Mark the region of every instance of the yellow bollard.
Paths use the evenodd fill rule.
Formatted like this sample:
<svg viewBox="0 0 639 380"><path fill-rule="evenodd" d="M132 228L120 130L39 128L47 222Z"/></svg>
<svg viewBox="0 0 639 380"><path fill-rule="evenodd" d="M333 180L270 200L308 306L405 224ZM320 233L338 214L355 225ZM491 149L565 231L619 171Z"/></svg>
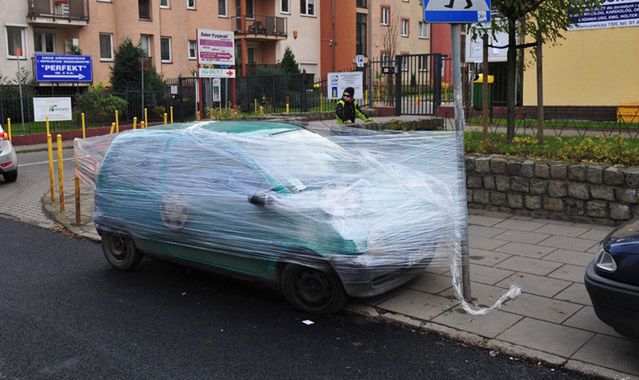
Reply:
<svg viewBox="0 0 639 380"><path fill-rule="evenodd" d="M290 109L289 98L287 95L286 100L286 113L290 113Z"/></svg>
<svg viewBox="0 0 639 380"><path fill-rule="evenodd" d="M173 110L173 106L170 106L170 123L173 124L174 122Z"/></svg>
<svg viewBox="0 0 639 380"><path fill-rule="evenodd" d="M60 204L59 208L61 212L65 210L64 197L64 170L63 155L62 138L62 134L57 134L57 146L58 168L59 195L59 200Z"/></svg>
<svg viewBox="0 0 639 380"><path fill-rule="evenodd" d="M137 117L134 117L133 120L133 124L132 128L135 130L137 126Z"/></svg>
<svg viewBox="0 0 639 380"><path fill-rule="evenodd" d="M54 186L55 180L54 173L53 156L52 141L52 137L50 133L47 136L48 159L49 172L50 180L50 187L51 201L55 203L55 184Z"/></svg>
<svg viewBox="0 0 639 380"><path fill-rule="evenodd" d="M163 115L164 119L164 125L167 125L167 115L166 111Z"/></svg>
<svg viewBox="0 0 639 380"><path fill-rule="evenodd" d="M369 101L368 103L368 90L365 90L364 95L365 99L364 100L364 104L367 105L368 105Z"/></svg>
<svg viewBox="0 0 639 380"><path fill-rule="evenodd" d="M115 130L115 122L112 122L111 128L109 134L113 134Z"/></svg>
<svg viewBox="0 0 639 380"><path fill-rule="evenodd" d="M85 118L85 114L84 111L81 115L82 131L82 138L85 139L86 137L86 129Z"/></svg>
<svg viewBox="0 0 639 380"><path fill-rule="evenodd" d="M197 111L197 121L200 121L201 120L201 116L200 111Z"/></svg>
<svg viewBox="0 0 639 380"><path fill-rule="evenodd" d="M119 113L116 109L115 114L115 126L116 133L119 133Z"/></svg>
<svg viewBox="0 0 639 380"><path fill-rule="evenodd" d="M7 119L8 135L9 141L12 142L12 131L11 118L9 118Z"/></svg>
<svg viewBox="0 0 639 380"><path fill-rule="evenodd" d="M258 113L258 106L257 99L254 99L254 113Z"/></svg>
<svg viewBox="0 0 639 380"><path fill-rule="evenodd" d="M260 106L259 109L260 114L264 114L264 107L262 106Z"/></svg>
<svg viewBox="0 0 639 380"><path fill-rule="evenodd" d="M148 112L147 108L144 108L144 119L145 125L149 126L148 125Z"/></svg>
<svg viewBox="0 0 639 380"><path fill-rule="evenodd" d="M142 121L140 123L140 128L143 129L145 128L145 123L146 122Z"/></svg>
<svg viewBox="0 0 639 380"><path fill-rule="evenodd" d="M47 115L45 118L46 130L47 135L48 133L49 135L50 131L49 119Z"/></svg>
<svg viewBox="0 0 639 380"><path fill-rule="evenodd" d="M323 96L321 92L320 95L320 112L323 112Z"/></svg>
<svg viewBox="0 0 639 380"><path fill-rule="evenodd" d="M77 225L81 225L81 200L80 185L80 181L79 177L75 176L74 182L75 192L75 224Z"/></svg>

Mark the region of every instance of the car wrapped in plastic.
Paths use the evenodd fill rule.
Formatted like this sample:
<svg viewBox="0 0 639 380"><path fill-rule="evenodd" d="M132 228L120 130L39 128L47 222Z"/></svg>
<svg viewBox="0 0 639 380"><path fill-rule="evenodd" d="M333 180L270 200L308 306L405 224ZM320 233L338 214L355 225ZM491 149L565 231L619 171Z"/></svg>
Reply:
<svg viewBox="0 0 639 380"><path fill-rule="evenodd" d="M116 269L127 270L134 268L145 254L194 266L277 282L289 302L300 310L321 313L338 311L352 297L375 296L407 282L429 265L449 264L449 252L443 255L437 248L459 241L461 228L466 222L465 198L460 196L463 181L458 164L455 133L384 133L316 131L288 123L239 121L189 123L122 133L109 142L84 143L80 155L98 146L108 146L103 155L92 152L93 160L81 160L82 170L95 172L95 227L101 236L105 257Z"/></svg>

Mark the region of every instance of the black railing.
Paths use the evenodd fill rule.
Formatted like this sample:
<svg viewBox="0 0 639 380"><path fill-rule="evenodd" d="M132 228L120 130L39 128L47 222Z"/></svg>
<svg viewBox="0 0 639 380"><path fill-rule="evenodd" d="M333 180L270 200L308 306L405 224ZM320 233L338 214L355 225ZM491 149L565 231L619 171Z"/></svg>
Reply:
<svg viewBox="0 0 639 380"><path fill-rule="evenodd" d="M270 16L255 16L252 18L246 17L245 28L242 28L242 16L236 16L233 21L234 25L233 24L234 32L237 34L260 36L264 36L287 37L287 19L282 17Z"/></svg>
<svg viewBox="0 0 639 380"><path fill-rule="evenodd" d="M72 20L88 21L89 15L87 0L28 0L28 17L30 18L43 17L73 21Z"/></svg>

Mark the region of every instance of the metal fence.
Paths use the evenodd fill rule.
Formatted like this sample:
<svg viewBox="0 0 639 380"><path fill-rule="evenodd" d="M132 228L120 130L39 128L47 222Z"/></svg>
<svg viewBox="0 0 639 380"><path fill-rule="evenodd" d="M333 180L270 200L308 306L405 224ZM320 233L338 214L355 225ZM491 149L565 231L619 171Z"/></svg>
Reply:
<svg viewBox="0 0 639 380"><path fill-rule="evenodd" d="M236 101L242 112L258 112L262 110L267 113L285 113L287 109L291 112L307 112L315 110L320 103L320 89L314 84L313 75L303 73L299 74L267 75L259 75L236 78Z"/></svg>

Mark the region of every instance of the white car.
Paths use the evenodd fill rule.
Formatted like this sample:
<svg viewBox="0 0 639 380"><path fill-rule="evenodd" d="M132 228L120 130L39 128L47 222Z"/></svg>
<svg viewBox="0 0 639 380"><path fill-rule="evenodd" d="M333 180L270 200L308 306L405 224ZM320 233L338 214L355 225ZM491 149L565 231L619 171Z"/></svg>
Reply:
<svg viewBox="0 0 639 380"><path fill-rule="evenodd" d="M18 173L18 167L17 156L15 151L10 141L7 133L3 129L0 125L0 172L3 176L5 182L12 182L16 181Z"/></svg>

